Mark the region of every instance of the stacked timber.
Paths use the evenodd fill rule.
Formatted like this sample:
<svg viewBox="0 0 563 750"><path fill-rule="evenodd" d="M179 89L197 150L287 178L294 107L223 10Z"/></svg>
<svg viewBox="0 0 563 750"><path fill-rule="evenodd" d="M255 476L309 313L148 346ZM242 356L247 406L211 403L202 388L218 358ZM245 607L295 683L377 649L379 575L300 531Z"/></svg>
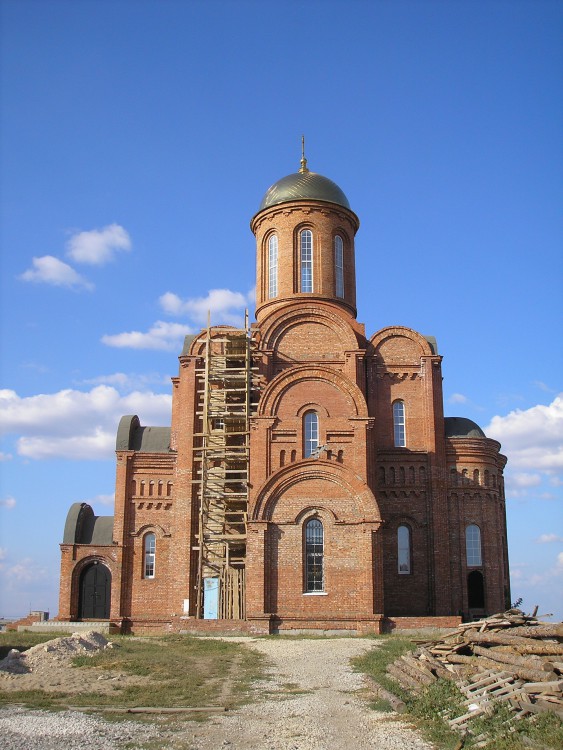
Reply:
<svg viewBox="0 0 563 750"><path fill-rule="evenodd" d="M388 667L387 673L407 690L417 690L441 678L455 680L465 697L465 713L448 721L452 727L461 728L473 717L490 712L495 701L505 701L519 716L551 711L563 718L563 623L542 622L534 615L526 615L519 610L514 609L478 621L466 623L447 633L441 640L420 645L412 654L404 655Z"/></svg>

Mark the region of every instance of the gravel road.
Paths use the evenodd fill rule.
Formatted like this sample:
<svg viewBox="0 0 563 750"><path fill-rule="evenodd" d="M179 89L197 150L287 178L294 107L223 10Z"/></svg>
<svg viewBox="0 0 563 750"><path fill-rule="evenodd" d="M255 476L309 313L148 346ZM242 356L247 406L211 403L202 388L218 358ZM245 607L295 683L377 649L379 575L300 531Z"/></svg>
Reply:
<svg viewBox="0 0 563 750"><path fill-rule="evenodd" d="M395 715L371 711L367 705L362 675L353 672L349 665L349 659L377 646L368 640L352 638L320 639L295 639L281 637L277 639L236 638L264 654L270 666L268 678L255 686L256 700L238 710L215 716L205 723L177 722L165 731L157 725L132 722L109 723L100 718L71 712L53 713L10 708L0 711L0 744L4 750L113 750L141 748L151 740L151 748L194 750L375 750L428 750L432 747Z"/></svg>

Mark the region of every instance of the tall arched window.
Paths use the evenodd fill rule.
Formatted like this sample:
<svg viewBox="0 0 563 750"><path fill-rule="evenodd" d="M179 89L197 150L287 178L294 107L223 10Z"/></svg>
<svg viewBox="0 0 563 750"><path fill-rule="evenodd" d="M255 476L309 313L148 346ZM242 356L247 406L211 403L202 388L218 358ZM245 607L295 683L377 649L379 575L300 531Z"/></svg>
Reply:
<svg viewBox="0 0 563 750"><path fill-rule="evenodd" d="M467 566L482 566L481 541L481 535L480 528L474 524L466 526L466 550Z"/></svg>
<svg viewBox="0 0 563 750"><path fill-rule="evenodd" d="M406 447L405 417L405 409L404 402L400 400L393 402L393 416L394 438L394 443L395 447Z"/></svg>
<svg viewBox="0 0 563 750"><path fill-rule="evenodd" d="M313 257L312 234L311 230L302 230L300 233L300 252L301 274L301 281L300 292L313 292Z"/></svg>
<svg viewBox="0 0 563 750"><path fill-rule="evenodd" d="M156 542L156 537L154 533L147 533L144 538L144 578L155 578L155 564Z"/></svg>
<svg viewBox="0 0 563 750"><path fill-rule="evenodd" d="M305 413L303 420L303 454L305 458L310 457L317 450L319 443L319 427L318 414L312 410Z"/></svg>
<svg viewBox="0 0 563 750"><path fill-rule="evenodd" d="M411 551L410 528L405 525L398 526L397 535L398 567L398 574L411 574Z"/></svg>
<svg viewBox="0 0 563 750"><path fill-rule="evenodd" d="M344 270L343 247L343 239L337 234L334 239L334 252L335 274L335 293L337 297L342 298L344 297Z"/></svg>
<svg viewBox="0 0 563 750"><path fill-rule="evenodd" d="M268 294L269 298L273 298L277 296L278 292L278 239L277 235L273 234L269 237L268 244Z"/></svg>
<svg viewBox="0 0 563 750"><path fill-rule="evenodd" d="M323 561L324 553L324 540L323 527L321 521L317 519L311 519L306 523L305 530L305 592L322 592L324 588Z"/></svg>

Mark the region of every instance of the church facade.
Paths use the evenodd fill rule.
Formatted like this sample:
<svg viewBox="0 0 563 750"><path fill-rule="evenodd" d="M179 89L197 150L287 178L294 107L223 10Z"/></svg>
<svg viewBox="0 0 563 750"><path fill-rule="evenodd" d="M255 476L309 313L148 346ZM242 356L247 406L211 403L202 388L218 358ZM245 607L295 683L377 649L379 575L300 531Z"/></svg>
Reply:
<svg viewBox="0 0 563 750"><path fill-rule="evenodd" d="M136 415L123 416L118 429L115 516L98 518L86 503L74 503L67 516L62 546L59 620L108 620L124 632L177 631L237 627L255 632L306 630L378 632L394 627L450 624L504 610L510 603L503 470L506 461L498 444L469 419L443 416L441 356L435 340L403 326L387 327L369 336L356 318L355 275L355 236L360 224L343 191L332 181L309 170L303 157L300 170L278 181L267 191L251 224L257 247L256 322L241 329L217 325L187 339L179 359L179 375L172 379L173 401L170 427L143 426Z"/></svg>

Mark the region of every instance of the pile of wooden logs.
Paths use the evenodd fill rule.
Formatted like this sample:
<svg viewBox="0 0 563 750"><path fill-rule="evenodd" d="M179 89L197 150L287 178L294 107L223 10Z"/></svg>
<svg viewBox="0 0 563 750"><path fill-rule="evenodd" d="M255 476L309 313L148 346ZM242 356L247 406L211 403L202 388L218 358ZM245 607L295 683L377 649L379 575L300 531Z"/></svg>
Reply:
<svg viewBox="0 0 563 750"><path fill-rule="evenodd" d="M387 667L388 674L407 690L418 690L440 678L455 680L465 697L465 713L449 720L450 726L464 730L471 719L490 712L495 701L506 701L518 717L551 710L563 719L563 623L546 623L515 609L474 622L464 623L438 641L422 644L411 654L405 655Z"/></svg>

